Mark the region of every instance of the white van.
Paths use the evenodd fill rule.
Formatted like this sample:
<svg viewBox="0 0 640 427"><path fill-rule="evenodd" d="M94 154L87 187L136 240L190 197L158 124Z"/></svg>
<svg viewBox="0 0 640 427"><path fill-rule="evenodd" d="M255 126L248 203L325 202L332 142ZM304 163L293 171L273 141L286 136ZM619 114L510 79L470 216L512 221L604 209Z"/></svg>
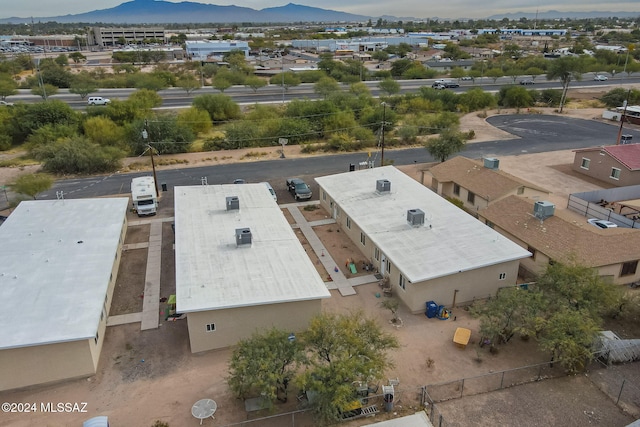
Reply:
<svg viewBox="0 0 640 427"><path fill-rule="evenodd" d="M101 97L89 97L88 100L88 105L106 105L110 103L110 99Z"/></svg>

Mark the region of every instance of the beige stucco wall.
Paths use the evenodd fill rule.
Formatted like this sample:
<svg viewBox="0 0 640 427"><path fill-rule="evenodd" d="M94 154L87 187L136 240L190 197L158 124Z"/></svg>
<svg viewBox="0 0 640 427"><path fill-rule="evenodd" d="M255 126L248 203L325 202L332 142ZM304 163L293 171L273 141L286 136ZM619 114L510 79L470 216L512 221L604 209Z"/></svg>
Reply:
<svg viewBox="0 0 640 427"><path fill-rule="evenodd" d="M62 343L3 350L0 351L0 391L53 382L63 380L93 375L95 371L90 345L94 340L93 339Z"/></svg>
<svg viewBox="0 0 640 427"><path fill-rule="evenodd" d="M311 318L321 312L321 299L314 300L264 305L188 313L187 317L191 349L192 353L228 347L235 344L241 339L249 338L254 332L274 327L288 331L297 332L306 329ZM215 324L215 331L207 331L207 324Z"/></svg>
<svg viewBox="0 0 640 427"><path fill-rule="evenodd" d="M103 306L97 332L97 343L95 338L69 342L0 350L0 391L88 376L96 373L106 331L106 324L112 300L121 258L121 253L127 230L127 221L125 217L122 227L117 251L115 255L105 300Z"/></svg>
<svg viewBox="0 0 640 427"><path fill-rule="evenodd" d="M626 167L622 165L616 160L607 154L601 155L599 151L591 151L587 152L576 152L572 168L575 171L619 187L625 186L636 185L640 184L640 171L631 171ZM619 179L611 178L611 171L614 167L620 169L620 175ZM583 158L590 160L589 168L587 169L581 167Z"/></svg>
<svg viewBox="0 0 640 427"><path fill-rule="evenodd" d="M397 268L392 268L390 279L393 294L401 300L409 309L413 313L425 312L425 303L432 300L439 304L449 307L453 306L455 297L455 305L466 305L477 299L482 299L494 295L499 288L516 285L519 263L518 260L476 269L434 279L425 282L415 283L406 282L404 291L399 285L399 272ZM499 277L502 272L506 275L502 281Z"/></svg>

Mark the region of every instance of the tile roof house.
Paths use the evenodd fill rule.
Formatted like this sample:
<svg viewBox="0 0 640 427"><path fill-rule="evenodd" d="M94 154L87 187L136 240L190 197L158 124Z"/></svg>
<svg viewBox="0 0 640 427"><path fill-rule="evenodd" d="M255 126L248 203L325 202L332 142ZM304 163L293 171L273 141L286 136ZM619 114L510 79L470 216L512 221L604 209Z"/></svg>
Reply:
<svg viewBox="0 0 640 427"><path fill-rule="evenodd" d="M510 196L492 204L487 208L479 212L480 220L492 228L529 251L534 255L521 261L521 266L530 272L537 274L542 272L550 262L556 261L565 263L573 261L585 266L598 269L600 275L613 283L620 284L632 283L640 280L640 269L637 268L640 257L640 230L620 227L616 228L601 229L590 224L585 220L581 221L565 218L563 214L557 212L542 221L534 216L534 201L516 196Z"/></svg>
<svg viewBox="0 0 640 427"><path fill-rule="evenodd" d="M588 148L576 150L572 170L600 180L615 186L627 186L640 184L640 144L636 143L634 144L627 144Z"/></svg>
<svg viewBox="0 0 640 427"><path fill-rule="evenodd" d="M549 191L498 169L499 163L498 159L486 158L482 162L458 156L432 167L429 171L432 176L431 190L444 197L462 200L464 208L471 212L477 212L494 202L510 195L518 195L534 199L540 199L549 196Z"/></svg>

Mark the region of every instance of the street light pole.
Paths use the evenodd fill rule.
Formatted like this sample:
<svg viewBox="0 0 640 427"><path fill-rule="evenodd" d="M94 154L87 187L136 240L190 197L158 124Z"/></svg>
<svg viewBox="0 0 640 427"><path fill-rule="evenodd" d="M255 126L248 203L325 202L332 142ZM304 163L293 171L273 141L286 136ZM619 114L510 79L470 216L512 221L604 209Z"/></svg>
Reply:
<svg viewBox="0 0 640 427"><path fill-rule="evenodd" d="M281 65L282 71L281 75L282 81L281 80L282 86L282 102L284 105L285 99L285 94L284 75L284 52L282 52L281 55Z"/></svg>
<svg viewBox="0 0 640 427"><path fill-rule="evenodd" d="M142 132L142 136L148 149L150 153L152 167L156 197L159 198L159 194L158 187L156 171L154 159L153 148L147 141L148 137L148 133L146 128L148 123L146 119L145 121L145 128Z"/></svg>

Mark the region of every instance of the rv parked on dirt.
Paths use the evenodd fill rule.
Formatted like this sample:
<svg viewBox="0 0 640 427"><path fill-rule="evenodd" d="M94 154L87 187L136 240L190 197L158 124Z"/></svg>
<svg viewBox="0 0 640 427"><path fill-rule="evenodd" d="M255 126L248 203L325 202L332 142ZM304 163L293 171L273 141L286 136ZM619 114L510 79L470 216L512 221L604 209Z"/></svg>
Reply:
<svg viewBox="0 0 640 427"><path fill-rule="evenodd" d="M154 178L150 176L144 176L142 177L133 178L131 184L131 192L133 208L139 216L155 215L157 212L158 203Z"/></svg>

